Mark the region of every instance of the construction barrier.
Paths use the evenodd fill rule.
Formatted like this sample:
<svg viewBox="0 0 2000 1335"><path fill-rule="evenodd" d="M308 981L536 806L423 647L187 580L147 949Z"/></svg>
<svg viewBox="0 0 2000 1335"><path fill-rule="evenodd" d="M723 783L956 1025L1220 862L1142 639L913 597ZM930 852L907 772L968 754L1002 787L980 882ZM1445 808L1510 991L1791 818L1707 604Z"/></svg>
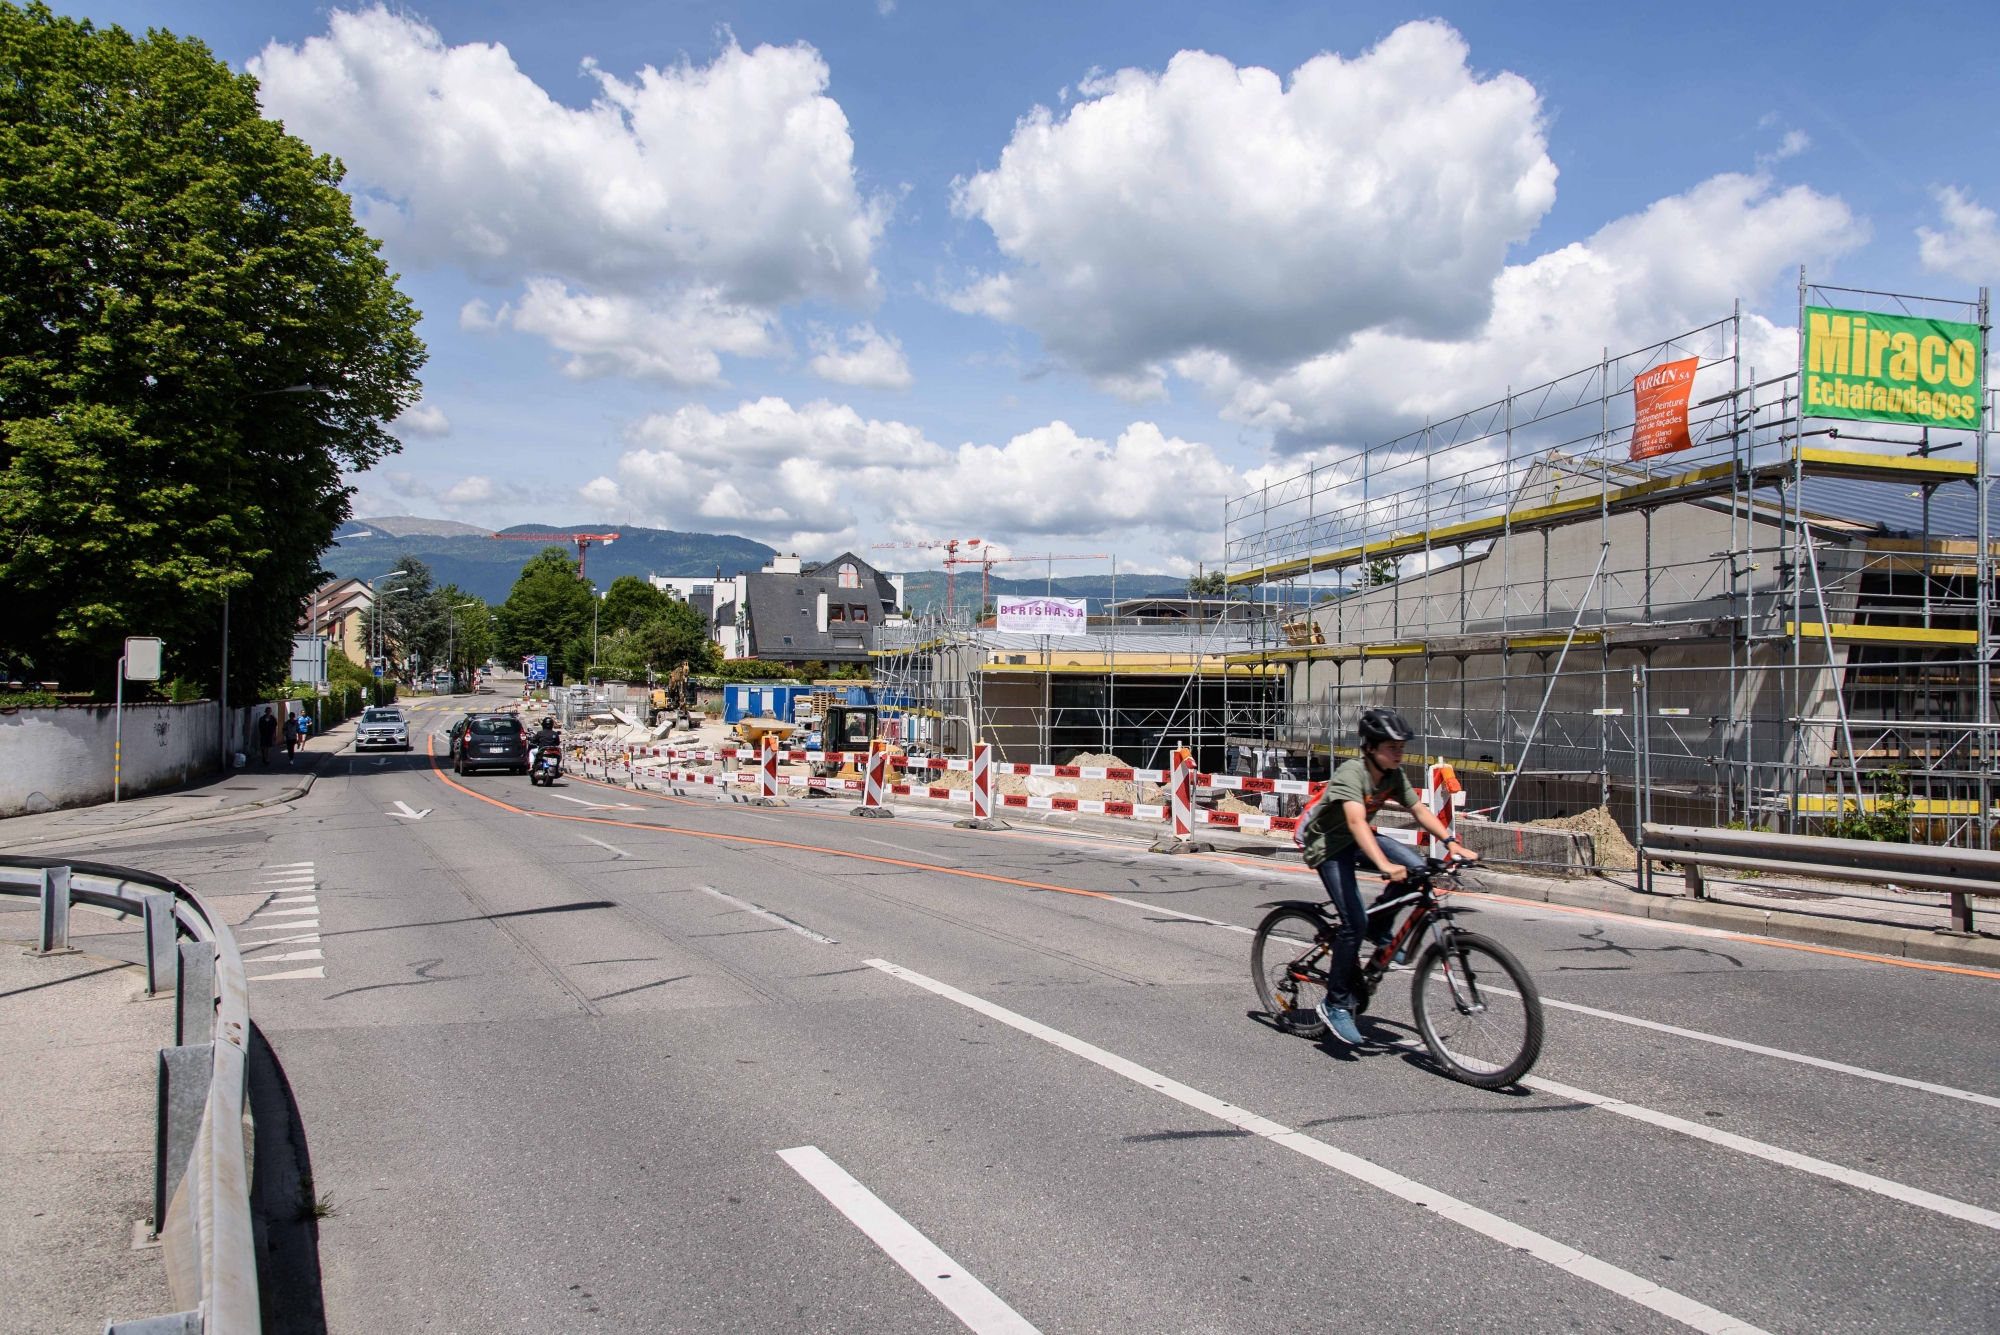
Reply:
<svg viewBox="0 0 2000 1335"><path fill-rule="evenodd" d="M1174 753L1169 796L1174 835L1178 840L1191 837L1193 821L1192 767L1189 754L1185 749L1177 749Z"/></svg>
<svg viewBox="0 0 2000 1335"><path fill-rule="evenodd" d="M972 779L971 798L974 809L974 819L984 821L992 818L993 798L993 771L990 744L979 743L974 746L971 761L971 773Z"/></svg>
<svg viewBox="0 0 2000 1335"><path fill-rule="evenodd" d="M1425 784L1420 798L1450 832L1457 808L1464 807L1466 799L1461 782L1457 778L1451 765L1439 762L1427 767ZM1420 850L1426 850L1432 838L1427 832L1419 829L1416 845Z"/></svg>
<svg viewBox="0 0 2000 1335"><path fill-rule="evenodd" d="M863 793L863 809L880 809L883 805L889 758L887 751L878 747L867 756Z"/></svg>
<svg viewBox="0 0 2000 1335"><path fill-rule="evenodd" d="M762 753L761 778L759 790L760 797L767 800L777 799L778 777L778 751L775 740L767 738Z"/></svg>

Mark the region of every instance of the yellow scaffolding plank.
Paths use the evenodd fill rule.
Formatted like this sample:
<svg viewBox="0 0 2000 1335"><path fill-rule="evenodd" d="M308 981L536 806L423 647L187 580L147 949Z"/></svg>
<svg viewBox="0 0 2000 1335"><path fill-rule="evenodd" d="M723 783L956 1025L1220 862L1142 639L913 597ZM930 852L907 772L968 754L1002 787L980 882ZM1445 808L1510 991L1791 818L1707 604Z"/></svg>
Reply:
<svg viewBox="0 0 2000 1335"><path fill-rule="evenodd" d="M1975 630L1845 624L1824 625L1816 622L1795 623L1787 622L1784 629L1787 635L1795 633L1809 639L1823 639L1828 635L1837 643L1859 643L1924 647L1977 645L1978 636Z"/></svg>
<svg viewBox="0 0 2000 1335"><path fill-rule="evenodd" d="M1496 638L1492 646L1467 648L1461 639L1439 646L1425 641L1378 645L1348 644L1233 654L1226 659L1230 664L1287 663L1306 661L1332 662L1360 657L1402 657L1429 652L1482 654L1502 651L1537 651L1561 647L1569 638L1567 632ZM1577 647L1600 644L1604 636L1598 631L1578 631L1572 643Z"/></svg>

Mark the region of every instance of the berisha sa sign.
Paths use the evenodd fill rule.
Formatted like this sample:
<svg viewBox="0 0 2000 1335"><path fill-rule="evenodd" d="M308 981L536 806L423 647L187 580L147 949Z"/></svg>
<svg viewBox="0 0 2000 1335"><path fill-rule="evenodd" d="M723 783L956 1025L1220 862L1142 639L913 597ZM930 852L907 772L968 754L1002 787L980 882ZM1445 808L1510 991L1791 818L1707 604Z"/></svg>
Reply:
<svg viewBox="0 0 2000 1335"><path fill-rule="evenodd" d="M1807 306L1805 312L1804 416L1969 428L1977 426L1983 375L1979 326L1972 324L1870 312Z"/></svg>

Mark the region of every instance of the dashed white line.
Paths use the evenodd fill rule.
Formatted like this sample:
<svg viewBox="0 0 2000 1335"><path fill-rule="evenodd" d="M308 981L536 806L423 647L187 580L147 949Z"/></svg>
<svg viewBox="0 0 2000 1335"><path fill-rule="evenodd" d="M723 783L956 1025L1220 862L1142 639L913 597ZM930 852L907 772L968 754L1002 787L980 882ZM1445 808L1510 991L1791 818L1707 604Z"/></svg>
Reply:
<svg viewBox="0 0 2000 1335"><path fill-rule="evenodd" d="M806 1146L778 1151L780 1157L976 1335L1040 1335L1037 1329L817 1147Z"/></svg>
<svg viewBox="0 0 2000 1335"><path fill-rule="evenodd" d="M269 931L273 930L292 931L317 928L320 924L316 918L310 922L291 921L262 924L253 922L244 924L236 930L243 931Z"/></svg>
<svg viewBox="0 0 2000 1335"><path fill-rule="evenodd" d="M324 966L313 966L308 968L271 974L255 975L247 975L247 981L269 981L315 979L325 979Z"/></svg>
<svg viewBox="0 0 2000 1335"><path fill-rule="evenodd" d="M704 892L732 904L745 911L820 943L829 945L840 944L836 940L811 930L781 914L766 909L721 891L711 886L703 885L696 887Z"/></svg>
<svg viewBox="0 0 2000 1335"><path fill-rule="evenodd" d="M872 959L863 962L1086 1060L1196 1110L1264 1138L1555 1267L1575 1277L1709 1335L1763 1335L1757 1327L1623 1269L1283 1125L1251 1113L1072 1036L976 996L884 960Z"/></svg>
<svg viewBox="0 0 2000 1335"><path fill-rule="evenodd" d="M1530 1075L1519 1082L1525 1086L1800 1171L2000 1231L2000 1213L1860 1171L1784 1149L1632 1103Z"/></svg>
<svg viewBox="0 0 2000 1335"><path fill-rule="evenodd" d="M578 836L585 841L591 843L609 851L614 854L616 858L630 858L631 854L604 841L585 835Z"/></svg>
<svg viewBox="0 0 2000 1335"><path fill-rule="evenodd" d="M323 960L323 951L317 949L271 955L259 955L243 961L247 964L260 964L283 961Z"/></svg>

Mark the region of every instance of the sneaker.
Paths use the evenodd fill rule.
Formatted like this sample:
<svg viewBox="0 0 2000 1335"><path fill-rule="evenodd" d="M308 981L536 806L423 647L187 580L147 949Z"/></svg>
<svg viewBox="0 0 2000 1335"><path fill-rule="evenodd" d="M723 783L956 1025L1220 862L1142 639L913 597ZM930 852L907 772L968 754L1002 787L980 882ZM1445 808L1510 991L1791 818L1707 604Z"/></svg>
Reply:
<svg viewBox="0 0 2000 1335"><path fill-rule="evenodd" d="M1357 1027L1352 1012L1344 1008L1331 1006L1323 1000L1315 1009L1316 1016L1340 1039L1351 1046L1363 1045L1364 1040Z"/></svg>

